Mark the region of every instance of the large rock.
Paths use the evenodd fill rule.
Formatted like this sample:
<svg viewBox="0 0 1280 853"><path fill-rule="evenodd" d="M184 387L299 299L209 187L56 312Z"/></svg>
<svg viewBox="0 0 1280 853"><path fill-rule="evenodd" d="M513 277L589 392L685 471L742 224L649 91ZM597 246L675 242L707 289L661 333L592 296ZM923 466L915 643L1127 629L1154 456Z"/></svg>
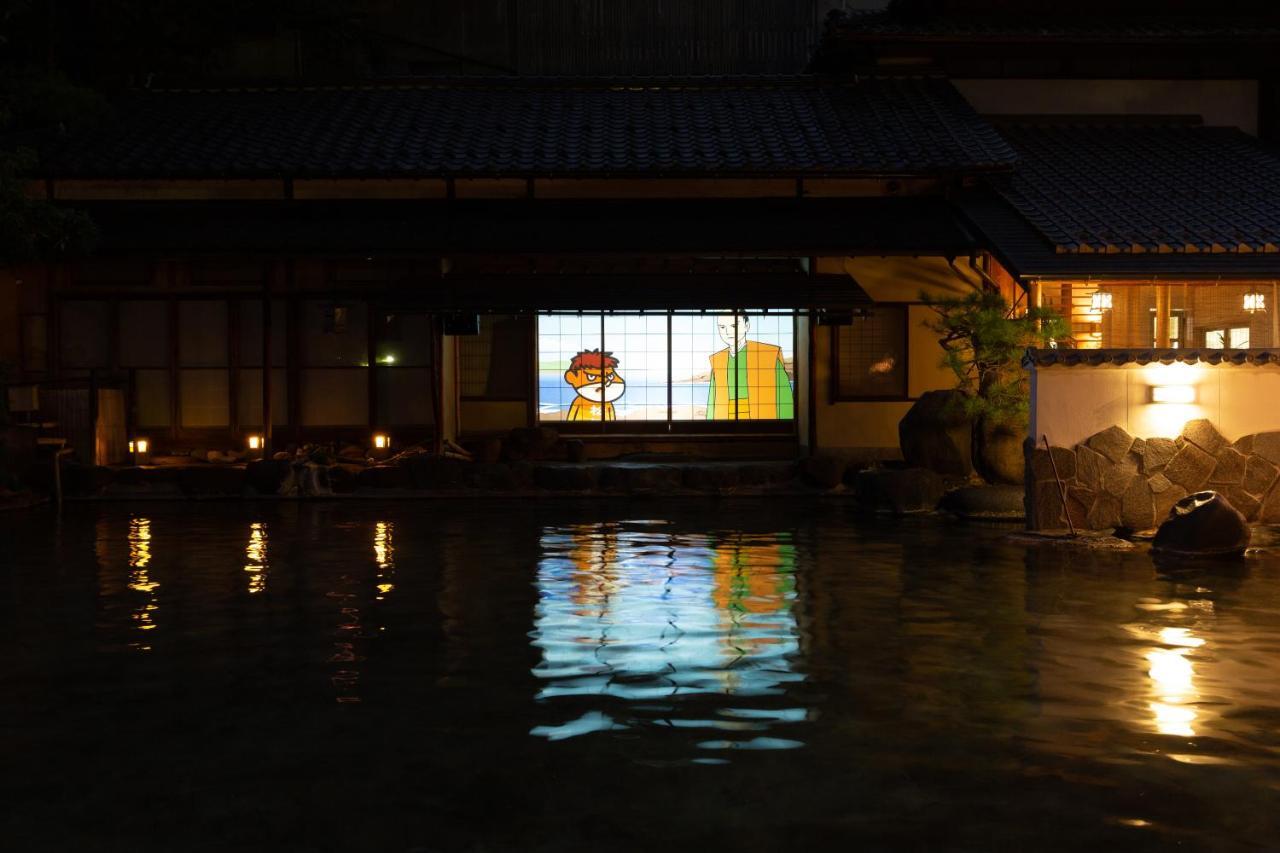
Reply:
<svg viewBox="0 0 1280 853"><path fill-rule="evenodd" d="M1243 480L1241 484L1243 489L1253 495L1259 497L1266 495L1280 474L1280 469L1260 456L1250 455L1246 462Z"/></svg>
<svg viewBox="0 0 1280 853"><path fill-rule="evenodd" d="M1210 455L1215 455L1224 447L1229 444L1226 440L1208 419L1194 419L1186 423L1180 436L1192 443Z"/></svg>
<svg viewBox="0 0 1280 853"><path fill-rule="evenodd" d="M1250 521L1258 520L1262 506L1260 499L1238 487L1229 487L1225 494L1228 501Z"/></svg>
<svg viewBox="0 0 1280 853"><path fill-rule="evenodd" d="M829 490L842 485L847 464L845 459L833 454L818 453L805 458L802 464L804 478L809 484Z"/></svg>
<svg viewBox="0 0 1280 853"><path fill-rule="evenodd" d="M1096 451L1084 445L1078 445L1075 449L1076 479L1087 488L1097 491L1101 490L1103 474L1112 464Z"/></svg>
<svg viewBox="0 0 1280 853"><path fill-rule="evenodd" d="M717 491L735 489L740 484L740 471L738 466L732 463L697 463L684 466L682 478L684 487L704 491Z"/></svg>
<svg viewBox="0 0 1280 853"><path fill-rule="evenodd" d="M546 460L552 458L559 442L559 434L555 429L548 427L512 428L503 446L504 452L509 461L536 460Z"/></svg>
<svg viewBox="0 0 1280 853"><path fill-rule="evenodd" d="M1127 456L1135 441L1134 437L1122 428L1118 426L1112 426L1092 436L1086 441L1086 445L1099 453L1114 463L1120 462Z"/></svg>
<svg viewBox="0 0 1280 853"><path fill-rule="evenodd" d="M1231 447L1225 446L1217 452L1214 468L1209 477L1209 483L1216 485L1229 485L1238 484L1242 482L1248 457Z"/></svg>
<svg viewBox="0 0 1280 853"><path fill-rule="evenodd" d="M1132 460L1126 458L1118 464L1110 464L1103 469L1101 481L1101 490L1114 497L1121 498L1129 489L1135 481L1141 479L1138 467Z"/></svg>
<svg viewBox="0 0 1280 853"><path fill-rule="evenodd" d="M1064 482L1076 477L1078 465L1075 451L1068 448L1056 447L1047 450L1041 447L1032 450L1030 464L1030 468L1033 480L1037 482L1048 481L1056 482L1059 478Z"/></svg>
<svg viewBox="0 0 1280 853"><path fill-rule="evenodd" d="M250 461L246 467L245 477L247 486L254 492L260 495L273 495L277 494L290 469L290 463L288 459L272 459Z"/></svg>
<svg viewBox="0 0 1280 853"><path fill-rule="evenodd" d="M1200 489L1207 481L1215 465L1215 458L1189 441L1182 446L1162 472L1168 479L1191 492Z"/></svg>
<svg viewBox="0 0 1280 853"><path fill-rule="evenodd" d="M245 469L220 466L190 466L180 470L179 485L183 493L189 495L218 495L223 496L240 495L246 483Z"/></svg>
<svg viewBox="0 0 1280 853"><path fill-rule="evenodd" d="M1271 431L1254 434L1253 438L1251 452L1274 464L1280 465L1280 431Z"/></svg>
<svg viewBox="0 0 1280 853"><path fill-rule="evenodd" d="M947 493L940 504L942 508L963 518L1013 520L1021 520L1025 518L1025 493L1022 487L1011 485L975 485L957 488Z"/></svg>
<svg viewBox="0 0 1280 853"><path fill-rule="evenodd" d="M909 466L931 470L946 476L967 478L973 470L972 452L973 440L972 424L962 409L964 393L953 391L927 391L912 406L899 423L900 446L904 457Z"/></svg>
<svg viewBox="0 0 1280 853"><path fill-rule="evenodd" d="M411 472L407 466L395 465L379 465L360 469L356 475L356 488L361 489L410 489L413 485L413 480Z"/></svg>
<svg viewBox="0 0 1280 853"><path fill-rule="evenodd" d="M1242 554L1250 543L1250 530L1246 518L1220 494L1213 491L1202 491L1190 495L1177 502L1158 530L1153 541L1153 550L1158 552L1202 556L1237 556Z"/></svg>
<svg viewBox="0 0 1280 853"><path fill-rule="evenodd" d="M944 485L942 478L937 472L926 468L878 468L859 471L855 478L855 493L858 501L863 507L880 512L890 512L898 515L931 512L935 510L943 495Z"/></svg>
<svg viewBox="0 0 1280 853"><path fill-rule="evenodd" d="M1022 446L1027 433L1027 424L1018 422L1000 423L985 417L979 424L976 452L973 461L976 471L990 484L1022 484L1025 477L1025 458Z"/></svg>
<svg viewBox="0 0 1280 853"><path fill-rule="evenodd" d="M599 484L601 488L632 493L669 493L681 488L683 481L682 469L673 465L662 465L646 463L610 465L602 468L599 475Z"/></svg>
<svg viewBox="0 0 1280 853"><path fill-rule="evenodd" d="M1028 503L1026 509L1028 525L1031 529L1039 530L1054 529L1064 529L1068 527L1061 491L1055 482L1047 481L1033 484L1028 491Z"/></svg>
<svg viewBox="0 0 1280 853"><path fill-rule="evenodd" d="M1165 438L1151 438L1143 442L1141 452L1141 469L1143 474L1150 475L1160 472L1176 454L1178 447L1174 440Z"/></svg>
<svg viewBox="0 0 1280 853"><path fill-rule="evenodd" d="M1139 477L1134 480L1121 499L1121 525L1136 531L1145 530L1154 527L1156 521L1153 492L1148 481Z"/></svg>
<svg viewBox="0 0 1280 853"><path fill-rule="evenodd" d="M573 464L541 464L534 468L534 482L538 488L556 491L588 491L595 488L597 482L598 470L596 466Z"/></svg>
<svg viewBox="0 0 1280 853"><path fill-rule="evenodd" d="M1280 488L1274 488L1262 499L1258 515L1258 520L1263 523L1272 524L1280 523Z"/></svg>
<svg viewBox="0 0 1280 853"><path fill-rule="evenodd" d="M1121 512L1122 508L1120 500L1113 496L1106 494L1099 494L1096 498L1086 517L1084 527L1091 530L1101 530L1118 527L1121 523Z"/></svg>

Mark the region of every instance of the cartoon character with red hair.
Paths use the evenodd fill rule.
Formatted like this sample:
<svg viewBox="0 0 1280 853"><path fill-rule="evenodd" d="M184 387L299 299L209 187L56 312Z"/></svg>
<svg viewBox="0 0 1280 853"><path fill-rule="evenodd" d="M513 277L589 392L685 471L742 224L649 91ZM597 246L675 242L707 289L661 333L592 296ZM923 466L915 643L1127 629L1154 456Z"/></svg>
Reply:
<svg viewBox="0 0 1280 853"><path fill-rule="evenodd" d="M572 358L569 368L564 375L565 381L577 392L567 415L568 421L591 420L617 420L614 404L625 392L625 383L617 371L619 360L609 352L597 349L581 351Z"/></svg>

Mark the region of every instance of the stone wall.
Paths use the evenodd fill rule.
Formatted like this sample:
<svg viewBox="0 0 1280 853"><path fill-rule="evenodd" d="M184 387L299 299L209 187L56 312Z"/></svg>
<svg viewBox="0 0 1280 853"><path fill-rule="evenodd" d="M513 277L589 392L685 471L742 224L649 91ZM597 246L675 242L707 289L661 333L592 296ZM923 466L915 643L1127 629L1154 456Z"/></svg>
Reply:
<svg viewBox="0 0 1280 853"><path fill-rule="evenodd" d="M1066 529L1068 515L1077 528L1095 530L1122 527L1138 531L1157 527L1177 501L1196 490L1211 489L1218 491L1251 522L1280 523L1280 488L1275 487L1280 470L1280 430L1244 436L1233 443L1226 440L1207 419L1189 421L1178 438L1136 438L1118 426L1109 427L1071 448L1053 447L1051 451L1027 441L1027 520L1029 529ZM1066 493L1065 507L1054 472L1054 463Z"/></svg>

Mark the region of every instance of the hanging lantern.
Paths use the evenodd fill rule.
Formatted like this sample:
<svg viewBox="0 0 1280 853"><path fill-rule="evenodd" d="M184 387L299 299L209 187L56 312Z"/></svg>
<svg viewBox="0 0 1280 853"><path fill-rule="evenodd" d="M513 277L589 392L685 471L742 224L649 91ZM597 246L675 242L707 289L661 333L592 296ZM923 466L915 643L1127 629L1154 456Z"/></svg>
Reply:
<svg viewBox="0 0 1280 853"><path fill-rule="evenodd" d="M1248 313L1253 314L1267 311L1266 296L1260 289L1253 287L1243 295L1243 310Z"/></svg>
<svg viewBox="0 0 1280 853"><path fill-rule="evenodd" d="M1100 314L1112 310L1113 304L1113 294L1104 288L1100 287L1091 295L1091 311L1096 314Z"/></svg>

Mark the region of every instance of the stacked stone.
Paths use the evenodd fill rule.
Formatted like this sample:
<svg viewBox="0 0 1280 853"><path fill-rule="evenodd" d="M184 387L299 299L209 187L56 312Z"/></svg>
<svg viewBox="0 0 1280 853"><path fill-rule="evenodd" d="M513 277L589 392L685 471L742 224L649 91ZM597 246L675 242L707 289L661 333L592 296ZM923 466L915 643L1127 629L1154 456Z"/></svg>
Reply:
<svg viewBox="0 0 1280 853"><path fill-rule="evenodd" d="M1136 438L1118 426L1109 427L1072 448L1035 448L1028 441L1028 525L1033 529L1067 528L1068 513L1076 528L1097 530L1121 527L1145 531L1158 525L1178 500L1198 490L1211 489L1221 492L1249 521L1280 523L1280 488L1275 487L1280 470L1280 431L1257 433L1229 443L1207 419L1189 421L1178 438ZM1066 493L1065 506L1054 473L1054 462Z"/></svg>

